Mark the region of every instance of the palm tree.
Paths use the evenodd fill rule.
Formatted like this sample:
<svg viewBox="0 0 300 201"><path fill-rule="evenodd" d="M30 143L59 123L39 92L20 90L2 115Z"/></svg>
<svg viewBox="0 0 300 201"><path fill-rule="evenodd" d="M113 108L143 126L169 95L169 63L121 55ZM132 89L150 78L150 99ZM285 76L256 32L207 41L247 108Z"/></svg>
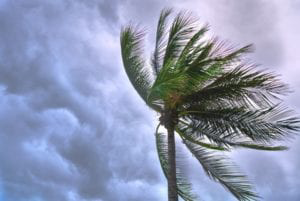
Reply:
<svg viewBox="0 0 300 201"><path fill-rule="evenodd" d="M180 168L182 164L176 160L175 143L175 133L179 136L186 147L201 164L206 174L212 179L220 183L239 200L244 201L256 200L260 198L254 190L248 180L228 158L220 152L240 147L255 149L276 151L288 149L284 146L275 146L274 142L291 136L299 130L299 119L292 114L286 107L282 106L280 96L288 92L287 86L279 81L277 76L263 70L258 70L256 65L245 60L244 55L252 50L251 44L238 49L214 38L209 40L204 34L209 30L207 25L197 29L196 19L188 12L181 12L175 16L173 22L168 25L168 19L172 12L171 9L163 9L160 15L157 27L155 47L151 60L151 68L147 68L147 64L142 57L142 42L145 32L137 26L129 25L123 28L120 35L122 57L125 70L132 84L140 96L148 106L160 114L159 123L156 130L156 145L161 166L168 182L168 201L178 201L178 194L184 200L190 201L198 199L191 189L191 185ZM161 125L166 129L160 129Z"/></svg>

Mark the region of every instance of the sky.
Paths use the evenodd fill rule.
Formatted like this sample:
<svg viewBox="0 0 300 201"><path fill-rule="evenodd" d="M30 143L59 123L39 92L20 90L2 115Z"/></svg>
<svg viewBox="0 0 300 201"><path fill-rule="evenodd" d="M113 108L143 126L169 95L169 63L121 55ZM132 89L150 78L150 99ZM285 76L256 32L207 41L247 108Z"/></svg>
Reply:
<svg viewBox="0 0 300 201"><path fill-rule="evenodd" d="M160 167L155 145L154 131L158 115L149 109L134 90L125 73L120 55L119 37L121 26L133 21L145 27L148 33L145 42L146 48L153 48L155 27L161 8L172 7L176 12L185 9L191 11L204 23L210 23L210 34L239 45L254 44L256 51L248 57L252 60L281 75L281 79L288 84L294 92L283 98L288 106L300 113L300 81L299 77L300 59L299 55L300 49L300 0L283 1L279 0L204 0L200 1L160 0L64 0L0 0L0 201L160 201L167 200L166 181ZM300 136L285 143L291 147L288 151L274 153L240 149L229 153L234 160L249 177L259 194L267 201L300 201ZM182 150L185 155L188 174L199 197L204 201L235 201L233 197L218 184L209 180L191 155Z"/></svg>

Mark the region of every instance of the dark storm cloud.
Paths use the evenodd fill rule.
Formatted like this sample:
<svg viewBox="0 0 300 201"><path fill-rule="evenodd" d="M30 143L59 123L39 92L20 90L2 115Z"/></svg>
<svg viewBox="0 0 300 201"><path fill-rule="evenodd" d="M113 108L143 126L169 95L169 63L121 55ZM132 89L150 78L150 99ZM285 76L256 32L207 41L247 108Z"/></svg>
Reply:
<svg viewBox="0 0 300 201"><path fill-rule="evenodd" d="M299 157L297 156L299 152L298 145L299 147L299 140L293 144L292 148L288 152L274 153L262 153L258 151L242 151L234 154L234 158L245 171L250 175L251 175L251 179L255 185L257 190L264 199L265 200L275 200L273 201L288 200L295 201L299 200L300 195L298 190L300 185L298 180L299 176L297 169L299 169Z"/></svg>
<svg viewBox="0 0 300 201"><path fill-rule="evenodd" d="M128 100L128 94L133 94L133 90L125 81L123 71L120 75L120 62L118 40L115 34L119 32L117 8L120 3L107 4L102 1L48 1L37 1L23 2L11 1L1 4L0 21L1 28L0 37L0 83L1 87L0 128L0 179L2 196L0 200L11 201L42 199L47 201L68 200L128 200L159 200L159 195L150 193L158 188L161 176L158 169L156 155L152 152L154 144L148 144L146 138L153 138L150 124L140 124L141 121L152 122L143 112L146 108L142 105L138 107L134 106L140 101L138 97Z"/></svg>
<svg viewBox="0 0 300 201"><path fill-rule="evenodd" d="M248 43L254 43L256 47L255 59L266 64L267 65L276 66L280 65L283 58L282 43L281 44L282 39L279 32L278 27L279 18L278 13L277 7L272 2L266 1L261 1L257 0L253 1L241 0L243 1L234 2L232 1L224 7L226 13L222 16L227 16L227 20L226 24L231 26L232 33L234 38L239 38L243 41L246 41Z"/></svg>
<svg viewBox="0 0 300 201"><path fill-rule="evenodd" d="M115 24L119 19L118 12L118 8L120 4L121 1L117 0L110 0L109 4L108 2L104 0L91 0L87 1L83 0L77 0L81 3L87 6L88 8L93 9L98 9L99 11L99 15L109 22L108 23L108 24L110 23Z"/></svg>
<svg viewBox="0 0 300 201"><path fill-rule="evenodd" d="M245 45L250 43L255 45L255 49L254 58L257 62L274 67L280 66L284 56L283 54L282 39L278 26L280 19L278 14L280 7L276 6L276 1L255 0L251 1L247 0L236 1L232 0L222 0L220 1L214 0L212 1L205 1L198 6L190 7L194 10L211 24L214 33L224 39L227 39L235 44ZM208 14L208 16L204 16Z"/></svg>
<svg viewBox="0 0 300 201"><path fill-rule="evenodd" d="M279 18L277 8L272 2L266 1L255 0L253 1L244 0L236 2L230 1L229 3L225 2L223 6L224 10L224 15L219 15L227 17L225 24L230 26L233 34L233 38L239 38L243 41L247 41L249 43L255 43L257 52L255 54L256 60L261 61L270 65L279 65L282 59L282 49L281 38L278 32L278 24Z"/></svg>

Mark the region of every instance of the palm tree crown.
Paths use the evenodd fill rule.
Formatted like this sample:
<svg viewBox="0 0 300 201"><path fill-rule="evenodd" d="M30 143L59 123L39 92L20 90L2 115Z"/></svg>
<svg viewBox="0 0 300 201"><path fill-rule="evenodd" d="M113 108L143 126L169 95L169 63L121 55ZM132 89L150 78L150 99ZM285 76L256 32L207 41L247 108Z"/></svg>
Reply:
<svg viewBox="0 0 300 201"><path fill-rule="evenodd" d="M142 40L145 34L143 30L131 25L124 27L121 32L121 47L123 63L127 74L132 84L138 93L148 106L160 114L159 124L156 130L156 141L159 158L162 168L168 180L172 177L172 171L176 170L174 190L185 200L196 200L197 198L191 191L191 186L174 161L175 169L172 165L171 154L175 149L170 151L170 137L175 132L181 138L183 143L200 163L208 176L221 184L239 200L247 201L259 199L246 177L240 173L237 167L223 154L219 154L218 151L227 151L237 147L276 151L287 149L283 146L274 146L274 142L291 136L299 130L299 119L292 114L286 107L282 106L280 96L288 93L288 88L272 73L257 69L255 64L245 61L244 55L252 50L252 46L248 45L241 48L236 48L214 38L208 40L205 34L208 30L208 25L198 28L195 18L188 12L181 12L176 15L172 23L168 24L168 19L172 12L171 9L164 9L160 15L157 28L155 46L151 60L151 69L147 66L145 61L142 57ZM159 126L164 126L168 131L168 136L159 130Z"/></svg>

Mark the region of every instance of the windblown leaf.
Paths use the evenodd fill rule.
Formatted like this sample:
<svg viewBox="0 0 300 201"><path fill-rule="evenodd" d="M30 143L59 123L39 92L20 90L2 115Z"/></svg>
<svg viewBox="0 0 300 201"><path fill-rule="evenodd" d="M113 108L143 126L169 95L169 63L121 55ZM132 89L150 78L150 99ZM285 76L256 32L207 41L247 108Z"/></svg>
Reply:
<svg viewBox="0 0 300 201"><path fill-rule="evenodd" d="M162 61L164 54L164 53L166 46L166 42L165 38L166 38L167 19L170 14L171 14L172 10L170 9L166 9L162 10L160 15L157 27L156 38L155 49L153 54L152 63L153 68L156 76L159 72L162 67Z"/></svg>
<svg viewBox="0 0 300 201"><path fill-rule="evenodd" d="M244 107L228 108L217 108L213 109L203 108L197 111L185 111L185 117L192 124L191 126L197 129L202 129L210 132L219 137L225 139L233 139L236 137L245 137L245 139L250 139L254 142L269 143L275 140L280 140L294 136L292 135L299 131L299 119L293 116L291 112L281 105L262 110L248 110Z"/></svg>
<svg viewBox="0 0 300 201"><path fill-rule="evenodd" d="M273 101L278 100L280 95L284 95L289 91L286 85L279 81L277 77L271 73L255 70L253 65L240 64L233 69L223 73L220 76L210 77L210 83L185 97L183 102L191 104L216 103L222 103L226 102L234 106L242 106L240 105L248 106L253 108L264 107L269 107L273 105Z"/></svg>
<svg viewBox="0 0 300 201"><path fill-rule="evenodd" d="M167 45L165 52L163 64L164 68L166 64L174 61L175 63L175 60L179 55L183 48L185 46L191 35L194 32L195 28L194 26L195 20L189 12L180 12L175 18L170 29L168 42Z"/></svg>
<svg viewBox="0 0 300 201"><path fill-rule="evenodd" d="M121 32L121 37L120 37L122 57L125 70L129 79L136 90L141 97L146 103L149 106L153 109L157 111L161 110L160 106L154 104L148 101L148 97L149 91L151 87L151 82L148 70L145 66L145 62L142 58L142 47L141 43L144 36L144 31L138 29L138 28L132 26L128 26L123 28Z"/></svg>
<svg viewBox="0 0 300 201"><path fill-rule="evenodd" d="M202 49L202 44L200 43L199 45L199 41L208 30L208 26L206 25L203 27L192 36L189 40L180 54L176 64L177 68L186 68L190 63L193 59L196 54Z"/></svg>
<svg viewBox="0 0 300 201"><path fill-rule="evenodd" d="M207 175L212 179L220 183L229 191L240 201L253 201L258 200L259 196L253 191L253 188L248 180L245 175L241 174L236 166L224 155L218 155L212 151L208 151L200 146L192 143L188 141L184 140L184 143L194 156L195 156L202 166Z"/></svg>
<svg viewBox="0 0 300 201"><path fill-rule="evenodd" d="M218 131L209 129L194 127L196 125L193 123L189 124L181 120L178 126L179 127L182 134L185 140L189 141L195 144L197 144L205 148L219 150L231 150L232 147L240 147L259 150L270 151L280 151L289 149L285 146L274 146L271 144L261 144L255 143L248 138L244 137L232 138L230 139L222 137L223 133L218 133ZM212 143L208 145L204 144L204 146L201 141L201 140L205 138L206 138Z"/></svg>
<svg viewBox="0 0 300 201"><path fill-rule="evenodd" d="M183 140L189 141L193 143L201 146L206 148L220 151L224 151L227 150L227 149L221 146L216 145L203 142L201 140L197 139L196 139L191 135L186 134L185 131L186 130L181 129L178 127L177 126L176 131L180 136Z"/></svg>

